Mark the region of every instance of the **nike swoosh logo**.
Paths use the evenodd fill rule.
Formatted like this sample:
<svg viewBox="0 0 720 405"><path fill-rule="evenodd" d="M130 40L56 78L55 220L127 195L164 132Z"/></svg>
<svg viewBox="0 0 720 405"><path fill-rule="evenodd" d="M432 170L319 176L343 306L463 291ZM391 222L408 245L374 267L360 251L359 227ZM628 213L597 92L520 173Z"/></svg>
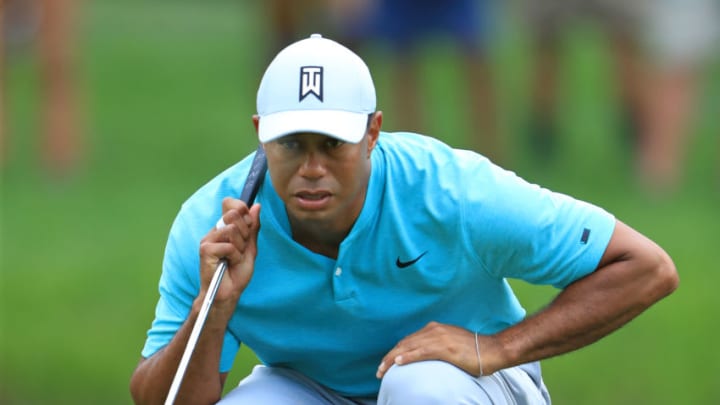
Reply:
<svg viewBox="0 0 720 405"><path fill-rule="evenodd" d="M428 254L427 250L420 255L414 259L413 259L409 261L401 261L399 257L396 260L396 266L399 268L404 268L409 266L415 263L421 259L427 252Z"/></svg>

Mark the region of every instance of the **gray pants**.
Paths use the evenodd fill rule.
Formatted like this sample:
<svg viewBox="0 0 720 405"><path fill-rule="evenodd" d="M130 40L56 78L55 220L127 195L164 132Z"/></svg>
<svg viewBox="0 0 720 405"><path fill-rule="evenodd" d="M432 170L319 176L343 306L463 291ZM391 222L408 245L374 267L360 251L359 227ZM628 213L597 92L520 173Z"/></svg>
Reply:
<svg viewBox="0 0 720 405"><path fill-rule="evenodd" d="M448 363L439 361L425 361L399 366L392 366L387 372L382 381L378 398L352 398L344 397L314 382L296 371L284 368L256 366L251 374L240 382L238 386L219 402L224 405L249 404L317 404L336 405L445 404L550 404L550 398L541 377L539 363L532 363L502 370L491 375L478 378L470 375Z"/></svg>

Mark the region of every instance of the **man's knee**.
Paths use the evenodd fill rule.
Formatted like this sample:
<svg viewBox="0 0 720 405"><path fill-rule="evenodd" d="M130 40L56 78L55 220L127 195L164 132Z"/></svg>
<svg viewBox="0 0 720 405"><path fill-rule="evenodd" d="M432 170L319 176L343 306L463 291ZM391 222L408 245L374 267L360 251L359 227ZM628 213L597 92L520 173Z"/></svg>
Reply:
<svg viewBox="0 0 720 405"><path fill-rule="evenodd" d="M217 405L264 404L281 404L285 403L302 404L312 404L319 403L323 397L320 386L310 380L299 373L289 369L260 366L256 366L250 375L244 378L237 387L227 394Z"/></svg>
<svg viewBox="0 0 720 405"><path fill-rule="evenodd" d="M378 405L403 404L432 404L465 403L468 398L474 398L476 403L483 403L483 398L477 398L485 395L483 391L478 389L473 377L449 363L438 361L424 361L400 366L395 365L391 367L383 377L378 398Z"/></svg>
<svg viewBox="0 0 720 405"><path fill-rule="evenodd" d="M530 370L526 372L519 366L504 370L488 376L477 378L448 363L440 361L425 361L399 366L391 366L382 380L377 405L406 404L438 404L461 403L486 404L510 404L527 405L550 404L550 398L541 378L539 365L534 368L530 365L524 365ZM536 377L536 382L529 373Z"/></svg>

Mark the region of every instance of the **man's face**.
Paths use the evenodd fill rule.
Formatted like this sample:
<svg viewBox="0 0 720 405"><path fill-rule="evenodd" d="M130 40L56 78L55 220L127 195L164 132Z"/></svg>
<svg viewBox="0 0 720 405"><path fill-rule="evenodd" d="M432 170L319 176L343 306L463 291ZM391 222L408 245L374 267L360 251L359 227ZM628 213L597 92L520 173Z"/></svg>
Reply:
<svg viewBox="0 0 720 405"><path fill-rule="evenodd" d="M370 171L370 154L378 135L369 130L359 144L346 143L335 138L315 133L299 133L286 136L265 144L269 172L275 189L285 204L291 224L302 227L310 226L333 232L348 232L361 210L364 202Z"/></svg>

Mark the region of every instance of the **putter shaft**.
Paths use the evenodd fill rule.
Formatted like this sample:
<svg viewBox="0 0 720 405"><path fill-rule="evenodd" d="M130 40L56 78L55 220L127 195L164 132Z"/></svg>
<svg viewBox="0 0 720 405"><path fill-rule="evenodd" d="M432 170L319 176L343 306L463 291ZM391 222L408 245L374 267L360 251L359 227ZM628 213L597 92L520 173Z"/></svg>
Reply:
<svg viewBox="0 0 720 405"><path fill-rule="evenodd" d="M227 267L227 260L221 260L216 269L211 280L208 291L199 311L198 316L190 335L184 352L180 362L164 405L172 405L177 395L185 373L202 330L210 309Z"/></svg>

